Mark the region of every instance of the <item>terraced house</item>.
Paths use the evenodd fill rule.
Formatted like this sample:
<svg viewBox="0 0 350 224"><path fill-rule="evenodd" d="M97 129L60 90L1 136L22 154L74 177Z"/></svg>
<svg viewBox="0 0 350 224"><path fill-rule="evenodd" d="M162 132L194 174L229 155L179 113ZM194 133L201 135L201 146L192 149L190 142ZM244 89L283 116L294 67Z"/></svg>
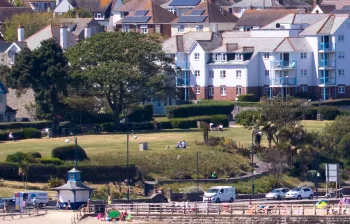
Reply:
<svg viewBox="0 0 350 224"><path fill-rule="evenodd" d="M349 46L350 20L348 15L318 14L303 14L293 13L284 16L264 26L244 32L233 31L221 33L209 32L192 32L174 36L165 41L162 49L175 59L178 74L176 82L179 99L184 100L212 99L221 100L235 100L239 94L253 94L257 97L264 95L271 97L278 94L302 95L314 99L330 99L350 97L350 81L349 76L350 64L345 62L350 55Z"/></svg>

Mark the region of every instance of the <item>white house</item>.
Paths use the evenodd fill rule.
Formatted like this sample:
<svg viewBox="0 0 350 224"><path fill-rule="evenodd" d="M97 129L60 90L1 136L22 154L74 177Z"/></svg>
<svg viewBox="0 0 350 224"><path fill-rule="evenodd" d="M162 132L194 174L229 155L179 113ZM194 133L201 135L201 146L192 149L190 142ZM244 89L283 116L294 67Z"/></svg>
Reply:
<svg viewBox="0 0 350 224"><path fill-rule="evenodd" d="M23 2L27 7L32 9L34 12L38 12L53 11L53 10L56 6L56 1L54 0L24 0Z"/></svg>
<svg viewBox="0 0 350 224"><path fill-rule="evenodd" d="M7 99L6 94L7 96L8 92L5 86L0 82L0 122L15 122L16 116L17 111L11 108L11 107L7 105Z"/></svg>

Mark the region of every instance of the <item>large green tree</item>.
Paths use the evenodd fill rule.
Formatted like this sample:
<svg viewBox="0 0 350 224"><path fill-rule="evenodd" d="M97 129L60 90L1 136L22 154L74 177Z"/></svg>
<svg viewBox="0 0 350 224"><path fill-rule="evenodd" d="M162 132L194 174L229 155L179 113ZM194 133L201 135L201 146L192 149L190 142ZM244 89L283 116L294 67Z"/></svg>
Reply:
<svg viewBox="0 0 350 224"><path fill-rule="evenodd" d="M57 121L58 117L64 115L63 107L61 102L61 98L66 95L67 85L67 61L60 46L52 39L41 41L41 46L33 52L26 48L21 51L17 56L15 65L11 69L6 78L7 84L10 87L16 89L19 95L28 88L32 88L35 93L36 107L36 114L38 119L45 119Z"/></svg>
<svg viewBox="0 0 350 224"><path fill-rule="evenodd" d="M127 33L118 32L116 33L100 33L76 45L67 52L73 77L80 79L83 86L88 82L90 94L103 98L107 101L110 108L113 112L116 128L120 129L120 115L123 110L134 104L155 99L162 99L175 96L174 81L175 73L168 63L173 61L162 52L161 43L162 39L160 36L146 35L133 32Z"/></svg>

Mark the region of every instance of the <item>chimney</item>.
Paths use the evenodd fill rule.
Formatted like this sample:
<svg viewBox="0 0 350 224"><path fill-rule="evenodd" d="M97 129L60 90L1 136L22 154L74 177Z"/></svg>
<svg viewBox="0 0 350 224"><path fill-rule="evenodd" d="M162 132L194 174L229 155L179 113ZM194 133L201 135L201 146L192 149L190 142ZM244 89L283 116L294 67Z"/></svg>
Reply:
<svg viewBox="0 0 350 224"><path fill-rule="evenodd" d="M63 50L65 50L67 47L67 32L68 34L67 28L65 24L61 24L60 31L60 45Z"/></svg>
<svg viewBox="0 0 350 224"><path fill-rule="evenodd" d="M317 0L313 0L313 9L317 4Z"/></svg>
<svg viewBox="0 0 350 224"><path fill-rule="evenodd" d="M21 25L18 26L18 32L17 30L18 34L17 32L18 36L18 42L23 42L24 40L24 27Z"/></svg>
<svg viewBox="0 0 350 224"><path fill-rule="evenodd" d="M92 36L91 31L91 26L90 28L88 24L87 23L84 29L84 38L86 39L91 37Z"/></svg>

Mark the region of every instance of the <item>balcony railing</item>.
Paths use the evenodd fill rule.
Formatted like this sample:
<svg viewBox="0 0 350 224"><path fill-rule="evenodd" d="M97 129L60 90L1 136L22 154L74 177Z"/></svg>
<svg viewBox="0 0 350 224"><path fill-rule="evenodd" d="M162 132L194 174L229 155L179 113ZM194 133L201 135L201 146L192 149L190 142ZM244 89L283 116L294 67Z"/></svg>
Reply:
<svg viewBox="0 0 350 224"><path fill-rule="evenodd" d="M285 61L279 60L281 61L272 61L272 68L275 69L295 69L296 67L296 63L297 65L296 61Z"/></svg>
<svg viewBox="0 0 350 224"><path fill-rule="evenodd" d="M333 60L327 60L323 59L319 61L319 67L322 68L334 68L335 66L335 61Z"/></svg>
<svg viewBox="0 0 350 224"><path fill-rule="evenodd" d="M319 50L322 51L322 50L325 51L334 51L335 49L335 45L334 43L326 42L320 42L319 45Z"/></svg>
<svg viewBox="0 0 350 224"><path fill-rule="evenodd" d="M286 86L291 85L296 85L296 78L294 77L287 77L289 78L283 77L279 77L281 78L271 78L271 85L282 85Z"/></svg>
<svg viewBox="0 0 350 224"><path fill-rule="evenodd" d="M186 87L190 86L190 78L182 78L176 77L176 86L179 87Z"/></svg>
<svg viewBox="0 0 350 224"><path fill-rule="evenodd" d="M334 85L336 84L336 80L335 77L320 77L320 85Z"/></svg>
<svg viewBox="0 0 350 224"><path fill-rule="evenodd" d="M190 69L190 63L187 61L176 61L176 66L182 69Z"/></svg>

